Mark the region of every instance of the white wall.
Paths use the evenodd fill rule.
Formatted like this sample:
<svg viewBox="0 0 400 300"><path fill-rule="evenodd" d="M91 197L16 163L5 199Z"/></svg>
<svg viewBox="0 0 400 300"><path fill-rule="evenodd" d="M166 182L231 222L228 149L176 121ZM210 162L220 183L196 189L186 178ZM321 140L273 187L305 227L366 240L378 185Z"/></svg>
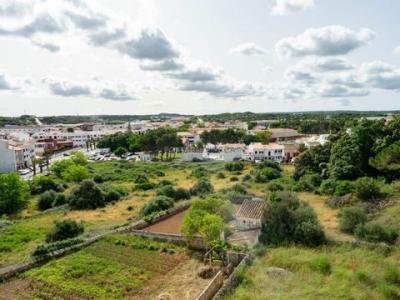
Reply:
<svg viewBox="0 0 400 300"><path fill-rule="evenodd" d="M6 172L16 171L16 160L15 151L11 149L8 148L8 143L9 142L0 140L0 173L8 173Z"/></svg>

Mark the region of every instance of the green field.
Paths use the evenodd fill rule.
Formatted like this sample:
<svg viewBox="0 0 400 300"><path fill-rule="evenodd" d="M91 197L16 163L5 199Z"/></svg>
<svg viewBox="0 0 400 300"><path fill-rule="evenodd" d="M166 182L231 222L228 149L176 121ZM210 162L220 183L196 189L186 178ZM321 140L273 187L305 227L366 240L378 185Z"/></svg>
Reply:
<svg viewBox="0 0 400 300"><path fill-rule="evenodd" d="M310 249L298 247L279 248L269 249L266 255L255 259L252 265L244 274L244 279L241 285L225 299L238 299L242 300L253 299L358 299L399 299L400 291L400 247L387 254L378 246L375 250L359 246L343 245L341 246L329 246L318 249ZM279 267L294 273L286 277L270 277L267 273L267 267Z"/></svg>
<svg viewBox="0 0 400 300"><path fill-rule="evenodd" d="M117 235L109 236L80 251L57 260L52 261L44 266L30 270L19 277L20 281L29 281L29 288L24 292L34 299L66 299L73 295L77 298L116 299L124 299L135 295L145 282L156 277L167 273L187 258L183 249L167 243L156 242L133 236L119 234Z"/></svg>

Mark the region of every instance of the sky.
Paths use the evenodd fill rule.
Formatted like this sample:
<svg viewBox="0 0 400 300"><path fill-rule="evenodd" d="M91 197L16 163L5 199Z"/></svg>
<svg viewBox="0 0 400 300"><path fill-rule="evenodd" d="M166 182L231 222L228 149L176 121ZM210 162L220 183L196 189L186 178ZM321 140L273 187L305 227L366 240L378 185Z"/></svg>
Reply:
<svg viewBox="0 0 400 300"><path fill-rule="evenodd" d="M400 1L392 0L128 0L0 0L0 116L15 116L23 114L45 115L152 114L164 112L190 114L204 114L241 111L270 112L340 110L400 110L400 20L398 16Z"/></svg>

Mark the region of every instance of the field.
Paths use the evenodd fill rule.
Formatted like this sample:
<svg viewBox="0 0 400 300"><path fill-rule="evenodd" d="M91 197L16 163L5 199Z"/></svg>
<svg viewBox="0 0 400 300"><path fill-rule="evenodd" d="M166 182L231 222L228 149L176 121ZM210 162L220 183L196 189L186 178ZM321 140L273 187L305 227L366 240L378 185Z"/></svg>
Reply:
<svg viewBox="0 0 400 300"><path fill-rule="evenodd" d="M200 262L184 249L171 244L152 241L138 237L121 234L109 236L80 251L57 260L52 261L43 266L24 273L15 280L0 285L0 299L18 299L18 294L23 295L22 299L30 298L39 299L128 299L154 299L158 294L167 293L175 298L188 292L191 297L200 292L208 282L197 277L196 271L201 266Z"/></svg>
<svg viewBox="0 0 400 300"><path fill-rule="evenodd" d="M298 247L281 248L269 249L267 255L256 259L246 272L242 284L230 295L226 299L237 299L241 300L254 299L359 299L369 299L373 300L384 299L397 299L400 292L399 279L393 270L400 267L400 247L387 254L381 248L371 249L346 245L341 246L329 246L318 249L310 249ZM267 267L279 267L294 273L286 277L267 275Z"/></svg>

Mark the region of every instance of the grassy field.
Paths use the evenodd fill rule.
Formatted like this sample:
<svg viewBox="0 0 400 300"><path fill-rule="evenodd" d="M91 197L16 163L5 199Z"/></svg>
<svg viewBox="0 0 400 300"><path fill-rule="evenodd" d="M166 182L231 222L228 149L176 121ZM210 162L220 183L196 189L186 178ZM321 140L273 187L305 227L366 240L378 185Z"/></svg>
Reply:
<svg viewBox="0 0 400 300"><path fill-rule="evenodd" d="M166 287L168 273L173 272L175 268L185 269L185 265L189 264L190 268L186 267L188 273L179 274L181 278L180 283L185 284L184 276L190 276L191 268L198 268L200 264L187 253L185 249L167 243L157 242L123 234L119 234L107 237L80 251L57 260L52 261L42 267L36 268L22 274L15 280L0 286L0 294L7 295L8 299L15 299L15 291L30 298L37 299L93 299L148 299L148 290L162 292ZM197 294L206 283L201 281L193 283L192 289ZM24 287L23 292L17 288L10 290L9 288L16 285ZM179 290L184 290L182 285ZM175 273L175 280L178 278Z"/></svg>
<svg viewBox="0 0 400 300"><path fill-rule="evenodd" d="M238 299L242 300L253 299L358 299L366 300L391 299L400 299L400 247L387 254L380 247L375 250L347 245L341 246L329 246L319 249L310 249L294 247L269 249L267 255L256 259L251 267L245 272L243 283L230 295L226 299ZM287 277L271 277L266 273L267 267L277 267L286 269L293 273Z"/></svg>

